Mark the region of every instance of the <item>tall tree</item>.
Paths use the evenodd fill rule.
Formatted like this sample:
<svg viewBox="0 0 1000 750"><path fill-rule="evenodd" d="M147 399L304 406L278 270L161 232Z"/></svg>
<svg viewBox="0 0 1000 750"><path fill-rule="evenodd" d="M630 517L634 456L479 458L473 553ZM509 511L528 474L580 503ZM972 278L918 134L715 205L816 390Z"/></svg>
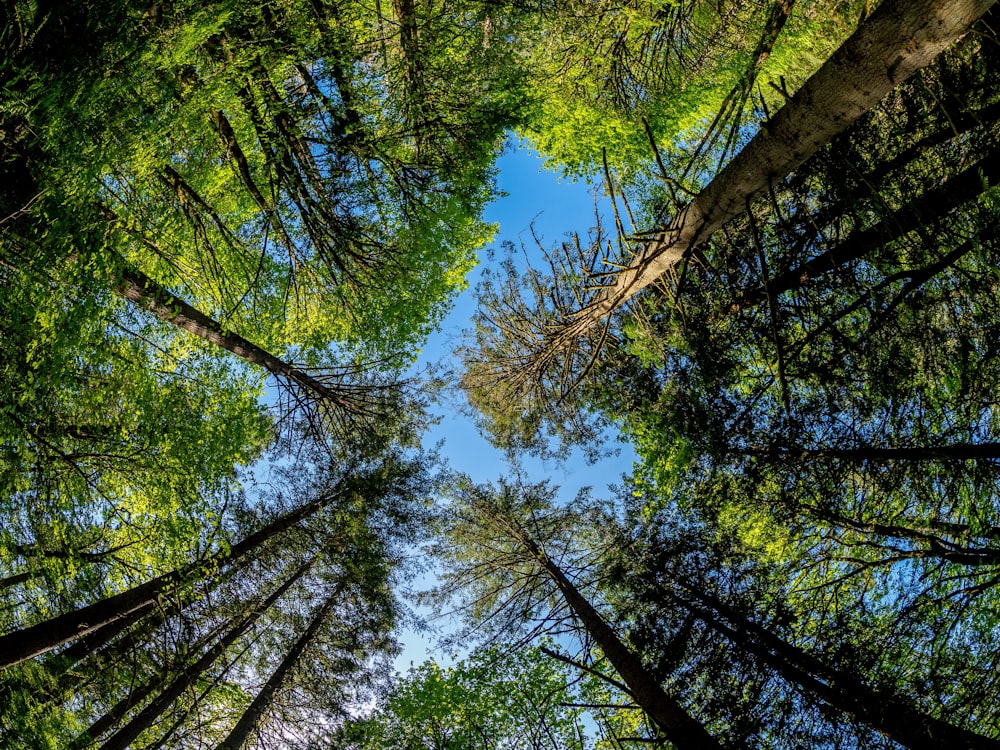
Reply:
<svg viewBox="0 0 1000 750"><path fill-rule="evenodd" d="M645 667L640 656L629 647L573 583L568 576L543 547L544 542L534 539L520 524L516 513L552 513L543 499L552 492L546 487L523 488L534 497L516 498L517 488L503 484L497 494L484 487L466 486L461 507L455 509L457 524L448 532L458 544L447 553L458 564L446 574L453 586L477 568L492 601L477 603L477 608L497 606L523 609L526 614L537 601L545 599L544 587L534 592L539 576L557 591L574 618L579 620L582 632L598 646L635 701L656 723L674 745L680 748L723 747L674 697L667 693ZM514 573L514 581L497 583L493 576L505 567ZM493 547L505 548L510 560L502 561L490 557ZM526 592L533 601L520 601ZM458 545L463 543L470 545L467 550ZM508 602L499 598L506 596L512 597ZM485 551L485 559L478 559Z"/></svg>
<svg viewBox="0 0 1000 750"><path fill-rule="evenodd" d="M101 744L101 750L124 749L144 731L186 690L235 642L308 571L314 560L308 560L287 577L263 602L255 604L241 616L234 617L231 629L209 648L192 664L184 666L176 678L156 694L152 701L130 720L127 725L117 731ZM146 695L160 686L158 680L145 684L130 692L129 696L95 722L73 743L73 747L83 747L96 740L119 721L131 707L141 702Z"/></svg>
<svg viewBox="0 0 1000 750"><path fill-rule="evenodd" d="M750 201L800 165L861 117L904 80L927 65L965 33L992 3L933 1L922 3L891 2L883 3L761 129L749 143L689 202L678 209L668 228L642 233L632 245L620 241L619 257L610 259L599 242L588 253L568 251L548 282L557 290L520 301L530 314L505 322L484 320L478 344L467 358L467 367L477 370L476 389L504 388L497 383L507 382L508 399L518 407L533 400L570 401L570 394L586 376L611 336L609 316L642 290L687 259L728 222L742 213Z"/></svg>
<svg viewBox="0 0 1000 750"><path fill-rule="evenodd" d="M591 304L574 316L566 335L592 328L635 293L652 283L744 209L748 201L768 188L769 182L788 174L879 102L893 88L933 60L967 30L993 3L932 0L922 3L887 2L880 5L830 59L783 106L746 147L677 216L670 227L658 234L629 261L629 267L616 275L613 283L600 288Z"/></svg>
<svg viewBox="0 0 1000 750"><path fill-rule="evenodd" d="M121 281L116 288L117 292L134 304L182 330L230 352L250 363L263 367L282 383L293 384L307 395L293 400L299 403L317 400L325 404L334 412L333 422L342 425L377 421L387 417L390 407L398 407L397 399L402 388L400 383L370 383L358 382L354 372L363 373L372 365L347 366L333 376L316 376L274 355L239 335L225 330L219 323L166 290L137 269L125 267L121 271Z"/></svg>
<svg viewBox="0 0 1000 750"><path fill-rule="evenodd" d="M333 504L354 498L360 493L368 492L373 498L383 493L390 493L398 489L397 483L406 481L413 471L413 466L398 465L389 457L382 466L358 475L347 474L337 483L303 505L280 516L232 546L127 590L75 610L0 637L3 656L0 666L7 667L45 653L111 624L124 620L133 621L154 608L161 599L178 587L214 574L220 566L232 566L258 551L275 537Z"/></svg>

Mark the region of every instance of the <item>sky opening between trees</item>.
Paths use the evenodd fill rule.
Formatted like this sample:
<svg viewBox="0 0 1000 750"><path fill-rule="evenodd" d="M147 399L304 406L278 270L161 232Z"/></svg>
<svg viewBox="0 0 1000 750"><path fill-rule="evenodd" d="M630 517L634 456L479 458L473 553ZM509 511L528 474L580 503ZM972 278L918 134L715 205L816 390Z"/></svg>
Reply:
<svg viewBox="0 0 1000 750"><path fill-rule="evenodd" d="M1000 195L1000 39L991 0L541 0L235 0L129 3L118 0L0 0L0 748L27 749L587 750L745 748L1000 748ZM538 152L553 175L593 185L594 208L552 233L529 225L499 229L486 212L501 196L497 159L518 146ZM485 461L461 472L427 436L440 413L461 412L507 461L501 477ZM447 666L430 659L400 676L392 663L417 606L456 618L442 646L463 656ZM472 278L474 305L452 350L432 364L420 352ZM563 467L587 459L615 469L599 487L561 493ZM511 196L542 211L559 197L503 183Z"/></svg>

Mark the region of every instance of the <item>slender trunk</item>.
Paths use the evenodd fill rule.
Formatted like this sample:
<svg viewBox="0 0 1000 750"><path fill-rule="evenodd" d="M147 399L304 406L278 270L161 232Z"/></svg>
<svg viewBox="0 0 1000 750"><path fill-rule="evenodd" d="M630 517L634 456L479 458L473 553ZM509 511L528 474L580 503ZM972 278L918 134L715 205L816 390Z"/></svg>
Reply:
<svg viewBox="0 0 1000 750"><path fill-rule="evenodd" d="M40 575L40 572L30 571L14 574L0 579L0 591L9 589L26 582Z"/></svg>
<svg viewBox="0 0 1000 750"><path fill-rule="evenodd" d="M738 82L725 98L684 173L685 175L698 161L698 157L706 152L715 145L722 134L720 128L727 120L731 120L719 157L720 161L725 159L735 144L741 128L743 111L764 64L770 56L777 41L793 10L796 0L776 0L771 7L762 34L752 55L746 70ZM655 141L646 124L649 141L655 146ZM657 153L657 158L662 174L666 173Z"/></svg>
<svg viewBox="0 0 1000 750"><path fill-rule="evenodd" d="M264 197L256 183L250 168L249 161L240 145L230 121L221 110L213 109L210 114L211 118L224 149L227 161L235 162L238 175L259 208L263 213L268 214L274 209L273 204Z"/></svg>
<svg viewBox="0 0 1000 750"><path fill-rule="evenodd" d="M225 150L225 159L235 165L235 171L262 213L277 233L280 241L291 257L296 253L293 242L283 221L273 201L266 199L257 184L251 171L249 161L241 147L231 123L221 110L211 110L211 118L219 138Z"/></svg>
<svg viewBox="0 0 1000 750"><path fill-rule="evenodd" d="M426 105L424 78L420 56L419 39L419 21L414 0L394 0L394 9L399 26L400 50L408 91L407 105L410 110L410 118L415 131L418 158L422 151L424 141L422 108Z"/></svg>
<svg viewBox="0 0 1000 750"><path fill-rule="evenodd" d="M147 310L157 317L209 342L235 354L246 361L263 367L276 377L296 384L337 406L349 407L350 400L323 383L235 333L225 331L219 323L171 293L137 269L126 267L121 271L121 279L116 291L139 307Z"/></svg>
<svg viewBox="0 0 1000 750"><path fill-rule="evenodd" d="M862 258L881 246L900 238L920 227L944 217L956 208L980 195L988 185L994 184L1000 177L1000 151L995 151L938 187L930 190L885 218L875 226L853 232L840 244L799 266L784 272L769 280L765 286L750 291L732 305L731 310L739 310L752 307L766 300L769 295L778 295L800 287L807 281Z"/></svg>
<svg viewBox="0 0 1000 750"><path fill-rule="evenodd" d="M314 639L321 626L337 600L337 594L331 595L315 615L307 628L291 648L277 668L264 685L254 700L241 717L226 739L215 750L242 750L248 743L250 736L254 731L293 667L297 664L304 651Z"/></svg>
<svg viewBox="0 0 1000 750"><path fill-rule="evenodd" d="M924 549L913 550L912 558L936 558L959 564L975 567L1000 564L1000 548L959 544L940 535L951 533L945 529L935 529L926 525L922 527L902 525L898 523L883 523L852 518L813 506L804 506L805 512L831 524L874 536L911 541L925 545ZM968 527L955 524L943 524L958 527L964 532L959 536L970 536L984 538L1000 538L1000 531L995 528L986 530L982 533L973 534ZM900 555L902 551L894 550L894 556Z"/></svg>
<svg viewBox="0 0 1000 750"><path fill-rule="evenodd" d="M125 549L131 545L127 544L96 552L83 549L51 549L43 547L35 542L31 544L16 544L10 549L16 554L26 559L33 557L91 562L101 562L112 555Z"/></svg>
<svg viewBox="0 0 1000 750"><path fill-rule="evenodd" d="M854 462L960 460L1000 460L1000 443L957 443L943 446L887 447L864 446L856 448L803 448L799 447L749 448L742 451L745 455L774 460L793 460L834 459Z"/></svg>
<svg viewBox="0 0 1000 750"><path fill-rule="evenodd" d="M124 750L164 712L192 684L293 585L308 571L314 560L310 560L298 568L286 581L263 602L248 614L218 642L202 655L195 663L184 669L174 681L124 727L114 734L101 746L101 750ZM96 722L70 746L74 750L86 746L91 738L95 738L112 726L123 716L130 706L126 706L116 715L107 714ZM151 685L159 684L154 680Z"/></svg>
<svg viewBox="0 0 1000 750"><path fill-rule="evenodd" d="M803 510L831 523L847 526L859 531L887 536L911 538L926 538L931 537L940 539L942 534L958 539L986 539L1000 541L1000 527L994 526L973 529L970 525L931 519L900 519L901 522L890 524L859 520L815 506L803 505Z"/></svg>
<svg viewBox="0 0 1000 750"><path fill-rule="evenodd" d="M150 612L133 619L125 618L102 627L87 636L79 639L46 660L49 672L58 678L58 693L83 686L86 674L98 672L108 669L126 659L131 659L136 651L144 646L161 625L199 599L199 591L187 589L158 602ZM232 579L249 560L246 556L240 561L213 574L213 585L217 587ZM70 669L77 663L87 658L90 663L86 669ZM122 637L117 637L122 631L127 631Z"/></svg>
<svg viewBox="0 0 1000 750"><path fill-rule="evenodd" d="M993 4L993 0L886 0L761 129L751 142L681 211L669 227L641 249L590 306L580 311L553 343L557 346L592 328L639 291L653 283L730 220L746 209L747 202L764 191L771 182L788 174L868 111L898 84L929 63L961 35Z"/></svg>
<svg viewBox="0 0 1000 750"><path fill-rule="evenodd" d="M142 685L133 689L102 716L94 722L82 733L69 744L69 750L77 750L88 747L96 742L99 737L121 721L131 709L143 702L159 685L159 681L148 681Z"/></svg>
<svg viewBox="0 0 1000 750"><path fill-rule="evenodd" d="M712 748L722 749L722 745L710 735L702 724L688 714L662 687L643 665L641 660L617 635L596 610L577 589L561 570L519 525L493 514L494 519L504 526L536 561L559 589L565 601L580 620L591 637L628 687L635 701L656 723L679 750L706 750Z"/></svg>
<svg viewBox="0 0 1000 750"><path fill-rule="evenodd" d="M891 158L881 161L869 171L860 173L860 181L865 184L877 187L888 176L917 161L923 154L940 145L962 138L965 134L977 130L989 136L996 133L998 119L1000 119L1000 101L977 110L960 109L954 112L946 112L944 103L940 104L943 119L938 128L907 144L904 149ZM822 208L809 220L809 226L822 226L828 223L831 217L841 216L847 211L845 202L836 202ZM848 202L853 202L857 197L852 195ZM796 187L800 190L804 187L800 182Z"/></svg>
<svg viewBox="0 0 1000 750"><path fill-rule="evenodd" d="M808 694L814 694L829 705L851 716L891 739L912 750L939 750L949 748L1000 750L1000 741L982 736L940 720L916 710L912 705L890 694L870 688L854 676L842 672L780 638L711 595L692 586L683 585L684 590L710 609L705 610L677 598L679 602L711 627L745 650L758 656L791 683L797 685Z"/></svg>
<svg viewBox="0 0 1000 750"><path fill-rule="evenodd" d="M0 668L13 665L47 652L110 625L116 626L123 618L131 621L151 610L173 589L193 579L216 572L217 568L230 566L274 537L327 506L348 491L342 487L339 491L327 493L308 504L279 518L226 551L219 552L204 560L194 562L126 591L106 598L95 603L0 637Z"/></svg>

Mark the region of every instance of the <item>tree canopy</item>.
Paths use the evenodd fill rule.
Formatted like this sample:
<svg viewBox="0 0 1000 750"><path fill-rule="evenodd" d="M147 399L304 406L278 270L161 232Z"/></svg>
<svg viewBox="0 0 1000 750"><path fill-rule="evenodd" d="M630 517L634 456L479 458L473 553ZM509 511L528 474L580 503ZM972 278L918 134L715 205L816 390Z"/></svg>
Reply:
<svg viewBox="0 0 1000 750"><path fill-rule="evenodd" d="M0 746L14 748L250 748L623 750L627 748L999 748L1000 324L998 256L1000 48L991 0L670 0L666 1L178 0L137 5L119 0L0 0ZM596 184L594 228L578 226L552 247L531 229L479 278L476 313L451 360L422 371L414 366L497 231L484 212L497 197L497 158L516 141L538 150L550 170ZM462 476L420 442L442 404L460 394L482 434L509 458L508 477ZM608 455L619 438L639 456L616 487L568 495L520 467L528 454L557 463ZM431 581L422 601L455 618L444 642L458 661L428 660L400 676L392 668L418 580Z"/></svg>

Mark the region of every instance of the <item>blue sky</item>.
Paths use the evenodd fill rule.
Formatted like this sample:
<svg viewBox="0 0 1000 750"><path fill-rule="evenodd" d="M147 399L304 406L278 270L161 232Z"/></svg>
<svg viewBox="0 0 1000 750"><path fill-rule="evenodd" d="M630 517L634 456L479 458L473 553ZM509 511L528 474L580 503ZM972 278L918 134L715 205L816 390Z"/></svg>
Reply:
<svg viewBox="0 0 1000 750"><path fill-rule="evenodd" d="M543 168L541 157L527 146L514 144L499 160L498 187L506 194L487 209L486 220L500 224L494 247L508 240L519 245L522 238L529 249L534 246L529 227L534 223L535 232L547 247L574 231L584 235L594 223L594 186L562 179ZM446 400L436 411L442 415L440 423L431 429L424 441L428 446L443 440L442 454L453 468L469 475L476 481L493 480L509 472L504 456L479 435L472 420L462 415ZM561 497L571 499L581 487L591 486L598 496L610 484L620 483L621 475L630 471L634 455L628 446L622 444L620 454L590 466L577 454L565 462L526 460L523 467L530 481L550 480L561 487ZM443 360L460 342L463 329L468 328L475 308L474 288L480 273L478 268L470 279L470 287L458 298L452 311L424 347L422 361L429 362ZM408 631L403 638L404 651L396 661L396 669L402 672L432 656L440 662L449 662L448 656L434 650L432 640ZM447 622L435 623L447 628Z"/></svg>

